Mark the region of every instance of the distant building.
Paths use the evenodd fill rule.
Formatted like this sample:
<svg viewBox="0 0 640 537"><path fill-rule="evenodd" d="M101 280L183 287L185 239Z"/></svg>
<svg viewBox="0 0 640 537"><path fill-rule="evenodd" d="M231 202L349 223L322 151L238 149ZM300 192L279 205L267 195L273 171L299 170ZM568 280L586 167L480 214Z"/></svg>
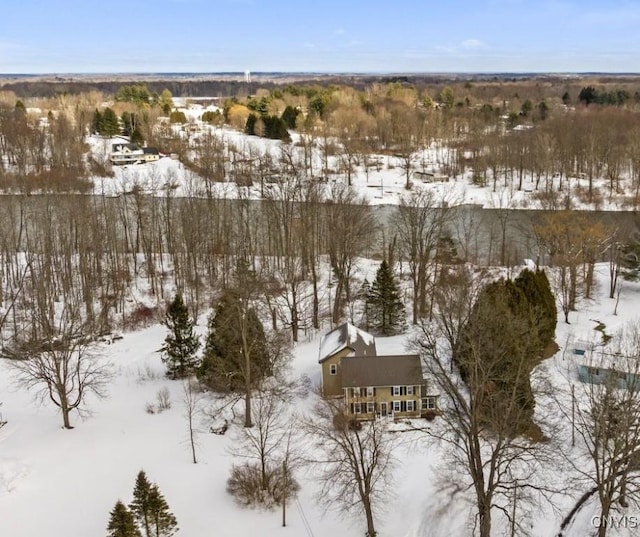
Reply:
<svg viewBox="0 0 640 537"><path fill-rule="evenodd" d="M577 368L578 379L583 383L596 384L608 384L617 389L640 390L640 365L637 357L631 357L598 349L584 341L578 341L573 345L572 354L578 359Z"/></svg>
<svg viewBox="0 0 640 537"><path fill-rule="evenodd" d="M116 142L112 143L112 147L110 155L110 162L114 165L141 164L141 163L152 162L159 160L160 154L156 148L146 147L142 148L136 144L122 141L124 142Z"/></svg>

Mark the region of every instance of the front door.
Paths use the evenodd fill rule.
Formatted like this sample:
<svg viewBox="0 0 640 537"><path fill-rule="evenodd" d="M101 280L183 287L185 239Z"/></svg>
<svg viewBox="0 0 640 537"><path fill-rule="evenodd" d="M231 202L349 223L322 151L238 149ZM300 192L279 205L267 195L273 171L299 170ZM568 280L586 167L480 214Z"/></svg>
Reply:
<svg viewBox="0 0 640 537"><path fill-rule="evenodd" d="M381 402L380 405L380 415L383 416L387 416L387 402Z"/></svg>

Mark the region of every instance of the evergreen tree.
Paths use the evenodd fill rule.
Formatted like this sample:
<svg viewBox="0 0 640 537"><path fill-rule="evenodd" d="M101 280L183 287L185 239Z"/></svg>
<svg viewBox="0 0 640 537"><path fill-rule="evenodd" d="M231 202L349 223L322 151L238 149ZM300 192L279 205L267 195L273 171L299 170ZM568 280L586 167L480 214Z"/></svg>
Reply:
<svg viewBox="0 0 640 537"><path fill-rule="evenodd" d="M169 116L170 120L170 123L175 123L186 124L187 120L186 116L183 111L175 110L177 111L172 111Z"/></svg>
<svg viewBox="0 0 640 537"><path fill-rule="evenodd" d="M255 114L251 113L247 118L245 126L245 134L250 135L255 135L255 126L258 118Z"/></svg>
<svg viewBox="0 0 640 537"><path fill-rule="evenodd" d="M289 143L291 139L284 121L280 117L273 115L265 115L261 117L265 126L265 131L264 136L271 139L278 139Z"/></svg>
<svg viewBox="0 0 640 537"><path fill-rule="evenodd" d="M468 321L462 329L459 344L455 350L453 358L465 383L475 392L484 419L489 428L496 416L504 416L507 412L512 419L513 434L534 434L537 428L533 422L535 402L530 382L530 373L540 360L543 347L538 324L539 313L531 304L521 287L510 280L501 280L487 285L479 295ZM533 283L527 289L536 287Z"/></svg>
<svg viewBox="0 0 640 537"><path fill-rule="evenodd" d="M97 125L97 131L100 135L107 136L113 136L120 133L121 131L118 117L114 111L108 106L100 116Z"/></svg>
<svg viewBox="0 0 640 537"><path fill-rule="evenodd" d="M544 348L554 339L557 320L557 311L555 298L552 292L550 284L544 271L540 270L532 271L525 269L519 275L514 282L518 288L522 291L532 309L536 321L537 331L540 337L540 349Z"/></svg>
<svg viewBox="0 0 640 537"><path fill-rule="evenodd" d="M107 529L108 533L108 537L141 537L141 534L136 525L135 519L131 511L119 499L110 515L110 519Z"/></svg>
<svg viewBox="0 0 640 537"><path fill-rule="evenodd" d="M203 381L213 388L219 390L241 391L245 389L245 348L248 352L250 366L249 377L253 385L272 373L267 341L263 326L254 310L246 306L246 302L229 290L222 296L208 322L208 333L206 338L200 375Z"/></svg>
<svg viewBox="0 0 640 537"><path fill-rule="evenodd" d="M97 109L95 109L95 110L92 121L92 132L95 133L99 133L102 127L102 116L101 112Z"/></svg>
<svg viewBox="0 0 640 537"><path fill-rule="evenodd" d="M290 105L288 105L282 113L281 118L288 129L292 129L292 130L296 128L296 119L300 111Z"/></svg>
<svg viewBox="0 0 640 537"><path fill-rule="evenodd" d="M597 102L599 97L598 92L592 85L587 87L583 87L580 92L578 97L579 101L585 103L587 106L593 102Z"/></svg>
<svg viewBox="0 0 640 537"><path fill-rule="evenodd" d="M137 475L133 493L133 499L129 507L134 518L138 524L144 531L146 537L152 537L151 528L152 523L151 514L151 506L150 499L153 486L148 480L145 472L141 470Z"/></svg>
<svg viewBox="0 0 640 537"><path fill-rule="evenodd" d="M144 143L144 138L141 132L138 127L139 126L136 126L130 136L130 139L132 143L139 145L143 145Z"/></svg>
<svg viewBox="0 0 640 537"><path fill-rule="evenodd" d="M131 102L139 106L148 105L151 99L151 95L146 85L140 84L134 84L127 86L127 85L120 87L115 96L115 100L119 102Z"/></svg>
<svg viewBox="0 0 640 537"><path fill-rule="evenodd" d="M383 260L376 274L376 277L369 290L366 302L367 313L369 325L374 332L383 335L391 335L400 331L405 327L405 311L392 270L386 260Z"/></svg>
<svg viewBox="0 0 640 537"><path fill-rule="evenodd" d="M177 530L177 521L175 517L170 511L167 503L156 484L152 484L147 500L148 499L149 516L151 535L154 537L171 537Z"/></svg>
<svg viewBox="0 0 640 537"><path fill-rule="evenodd" d="M165 345L160 349L163 354L163 361L167 367L167 375L172 378L183 378L193 373L199 364L196 353L200 346L199 337L193 332L194 321L189 318L188 310L179 292L170 304L166 314L164 323L170 331L165 340Z"/></svg>

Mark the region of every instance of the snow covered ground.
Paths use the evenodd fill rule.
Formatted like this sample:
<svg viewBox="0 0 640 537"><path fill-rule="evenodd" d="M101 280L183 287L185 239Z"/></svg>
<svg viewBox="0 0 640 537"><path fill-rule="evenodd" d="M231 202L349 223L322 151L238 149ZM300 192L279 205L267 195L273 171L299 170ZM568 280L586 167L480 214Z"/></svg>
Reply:
<svg viewBox="0 0 640 537"><path fill-rule="evenodd" d="M104 359L112 365L114 375L107 399L91 401L92 415L82 420L74 415L74 430L61 429L61 418L51 405L36 403L28 392L16 389L9 366L0 360L0 400L7 425L0 430L0 537L67 537L104 535L109 513L118 498L129 503L136 473L142 468L159 485L180 525L179 535L191 537L252 535L268 537L279 535L307 536L302 512L315 537L353 537L363 535L363 522L357 518L341 519L333 512L325 513L314 497L317 488L311 476L303 473L297 475L302 486L298 505L290 504L287 529L281 527L280 512L240 509L224 489L233 457L229 451L237 424L224 437L207 433L210 422L203 420L198 440L199 464L191 464L181 382L166 380L158 351L166 332L158 325L137 332L125 334L124 339L103 347ZM470 520L468 504L458 501L447 505L437 493L436 475L443 453L418 433L397 433L402 439L394 453L398 461L384 511L380 517L380 535L403 537L439 537L470 534L464 527ZM598 266L599 287L594 299L580 303L578 312L572 313L570 326L559 321L556 339L561 351L541 365L558 387L570 381L574 358L563 348L574 339L596 340L594 318L606 325L607 332L612 334L626 322L639 316L640 286L625 283L616 316L613 312L615 301L607 298L607 266ZM315 385L321 380L317 362L320 333L295 346L292 375L307 374ZM547 509L532 518L533 536L548 537L557 532L560 516ZM163 386L169 388L173 407L159 414L148 414L146 408ZM378 353L403 352L407 337L377 338ZM590 507L569 532L567 537L584 537L589 531ZM299 409L310 408L314 394L292 402ZM563 499L562 507L571 506L570 498ZM204 330L204 315L198 329ZM559 467L555 480L563 475Z"/></svg>
<svg viewBox="0 0 640 537"><path fill-rule="evenodd" d="M412 159L411 183L413 189L426 189L434 192L437 198L451 205L476 204L487 208L514 209L522 208L533 209L541 208L541 204L536 197L535 185L530 175L525 175L521 190L517 189L516 179L506 182L500 177L493 191L493 182L489 177L487 186L482 187L472 183L472 172L468 170L446 181L423 182L414 172L429 171L438 176L443 162L449 158L448 149L434 143L431 147L415 153ZM170 185L174 196L193 196L204 195L204 185L201 179L176 160L166 157L156 162L138 165L114 167L115 177L92 177L95 194L118 195L136 188L154 195L163 196ZM373 205L397 205L406 193L406 177L401 158L390 155L369 155L370 162L378 162L378 166L368 167L368 174L362 165L355 166L351 179L353 188ZM209 130L224 141L227 147L231 145L241 152L255 156L269 153L276 163L281 153L281 142L244 134L228 127L213 127L202 123L199 119L203 111L200 105L192 105L188 108L181 108L190 121L196 124L201 132ZM620 210L632 210L621 195L615 195L610 199L606 196L596 205L582 202L570 193L579 188L584 189L587 183L586 178L564 178L563 197L566 193L572 197L572 207L577 209ZM100 159L107 159L110 148L110 141L92 135L88 140L94 154ZM233 183L218 183L213 187L218 197L234 198L238 196L238 187ZM319 148L315 146L313 161L314 173L319 175L322 168L322 161ZM331 173L329 182L347 182L346 173ZM604 178L594 180L594 187L606 192L608 183ZM340 170L339 156L330 156L329 169ZM260 199L260 186L255 186L248 191L248 196L253 199ZM295 150L303 151L295 145L300 141L300 134L291 131L292 143ZM558 178L549 178L554 190L558 190ZM540 181L540 190L545 190L545 178Z"/></svg>

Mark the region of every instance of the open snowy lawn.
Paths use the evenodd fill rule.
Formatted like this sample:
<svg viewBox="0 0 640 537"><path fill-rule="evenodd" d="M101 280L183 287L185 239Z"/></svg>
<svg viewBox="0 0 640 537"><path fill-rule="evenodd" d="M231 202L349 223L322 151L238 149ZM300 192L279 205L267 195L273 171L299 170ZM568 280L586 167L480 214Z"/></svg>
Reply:
<svg viewBox="0 0 640 537"><path fill-rule="evenodd" d="M17 389L11 381L11 373L5 362L0 363L0 398L4 403L2 410L8 423L0 432L0 535L15 537L60 537L104 535L109 513L118 498L129 503L136 473L144 468L150 480L157 482L179 522L180 535L192 537L250 535L304 535L306 531L297 504L289 504L288 528L281 528L280 512L248 510L238 507L224 489L233 458L227 450L234 437L234 427L224 436L209 434L204 422L198 440L199 464L191 464L181 382L165 380L158 350L165 335L164 327L156 326L139 332L125 335L124 339L103 348L105 359L112 363L114 375L107 400L91 400L92 415L83 420L74 415L74 430L62 430L61 418L51 406L36 404L29 393ZM315 488L304 475L299 475L302 486L299 502L315 536L354 536L363 534L358 520L342 520L334 513L324 514L314 498ZM315 384L320 379L317 365L318 339L299 345L293 365L295 375L306 373ZM408 510L423 495L414 493L412 502L406 503L399 494L389 496L389 527L407 528L411 525ZM158 390L166 386L171 392L172 408L159 414L150 414L145 411L148 403L155 403ZM396 508L403 514L404 522L397 527ZM309 407L311 397L300 406Z"/></svg>
<svg viewBox="0 0 640 537"><path fill-rule="evenodd" d="M125 335L124 339L103 347L105 359L112 364L114 375L107 400L91 400L92 415L83 420L73 415L74 430L62 430L60 417L51 405L35 403L29 393L15 389L7 363L0 361L0 391L1 411L8 424L0 430L0 537L83 537L104 535L110 511L118 498L129 503L136 473L143 468L151 480L157 482L178 520L182 537L308 535L301 515L294 501L288 507L288 528L282 528L279 511L265 512L239 508L224 489L233 458L228 449L234 438L234 426L224 437L207 433L209 423L203 424L198 440L199 464L191 464L181 383L164 379L159 352L166 331L161 325ZM465 525L471 520L467 503L459 500L452 505L436 493L435 476L441 472L441 451L418 433L394 433L398 440L395 455L398 461L379 523L380 536L411 537L449 537L468 534ZM582 301L578 312L570 314L571 325L558 322L557 341L562 348L571 339L597 339L593 318L603 322L611 335L628 320L638 317L640 292L636 284L625 284L616 316L613 312L615 301L607 298L607 266L598 266L599 287L593 301ZM340 519L333 511L325 514L315 499L316 485L310 475L298 474L302 489L298 499L315 537L362 537L364 526L359 518ZM315 385L319 383L318 348L320 334L313 334L297 345L290 375L307 375ZM561 351L542 365L559 387L572 369L571 357ZM533 521L532 536L549 537L557 530L559 518L548 509ZM172 408L158 415L146 413L147 403L155 403L157 391L165 386L171 391ZM377 338L378 352L387 354L405 352L406 337ZM573 526L567 537L584 537L590 529L589 519L593 511L587 509ZM313 404L313 395L295 401L296 408L306 410ZM563 510L573 503L569 496L562 501Z"/></svg>

